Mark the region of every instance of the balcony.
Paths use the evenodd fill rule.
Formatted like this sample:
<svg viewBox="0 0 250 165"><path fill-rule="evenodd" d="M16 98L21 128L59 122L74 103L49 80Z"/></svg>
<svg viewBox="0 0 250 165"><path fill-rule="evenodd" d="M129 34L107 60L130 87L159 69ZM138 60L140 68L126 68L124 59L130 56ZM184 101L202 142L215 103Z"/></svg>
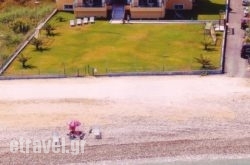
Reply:
<svg viewBox="0 0 250 165"><path fill-rule="evenodd" d="M130 11L131 13L131 18L134 19L159 19L164 17L165 15L165 8L163 3L162 0L132 0L131 3Z"/></svg>

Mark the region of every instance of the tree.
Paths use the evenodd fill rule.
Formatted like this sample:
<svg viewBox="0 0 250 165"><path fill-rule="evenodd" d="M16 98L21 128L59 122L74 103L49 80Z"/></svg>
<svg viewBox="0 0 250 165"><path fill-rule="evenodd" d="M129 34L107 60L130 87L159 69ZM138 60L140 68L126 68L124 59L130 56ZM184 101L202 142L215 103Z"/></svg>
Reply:
<svg viewBox="0 0 250 165"><path fill-rule="evenodd" d="M12 30L16 33L27 33L30 29L30 25L26 22L22 20L17 20L17 22L16 20L12 26Z"/></svg>
<svg viewBox="0 0 250 165"><path fill-rule="evenodd" d="M27 68L27 64L26 66L27 61L31 58L26 56L25 56L22 54L20 54L19 58L18 56L18 61L22 64L22 68Z"/></svg>
<svg viewBox="0 0 250 165"><path fill-rule="evenodd" d="M201 54L200 57L195 57L195 61L203 66L200 67L203 69L212 69L213 67L212 63L211 65L211 60L207 57L205 57L205 56Z"/></svg>
<svg viewBox="0 0 250 165"><path fill-rule="evenodd" d="M36 50L40 50L41 52L43 44L43 40L39 38L34 38L31 40L31 44L35 46L36 48Z"/></svg>
<svg viewBox="0 0 250 165"><path fill-rule="evenodd" d="M55 27L48 23L46 23L43 28L46 32L46 35L49 36L53 35L53 31L55 30Z"/></svg>

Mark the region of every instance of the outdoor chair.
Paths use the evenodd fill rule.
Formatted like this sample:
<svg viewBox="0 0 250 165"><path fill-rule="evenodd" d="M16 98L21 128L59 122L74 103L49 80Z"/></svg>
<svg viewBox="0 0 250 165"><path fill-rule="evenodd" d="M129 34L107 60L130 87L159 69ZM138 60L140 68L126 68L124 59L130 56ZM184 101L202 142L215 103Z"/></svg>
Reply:
<svg viewBox="0 0 250 165"><path fill-rule="evenodd" d="M90 127L89 134L93 134L96 140L97 139L102 139L102 133L99 127L97 126L93 126L91 129Z"/></svg>
<svg viewBox="0 0 250 165"><path fill-rule="evenodd" d="M70 20L70 26L75 26L75 21L74 20Z"/></svg>
<svg viewBox="0 0 250 165"><path fill-rule="evenodd" d="M82 25L82 19L77 19L76 23L77 21L77 25Z"/></svg>
<svg viewBox="0 0 250 165"><path fill-rule="evenodd" d="M88 24L88 19L89 18L85 17L83 19L83 24Z"/></svg>
<svg viewBox="0 0 250 165"><path fill-rule="evenodd" d="M92 24L95 23L95 16L94 18L93 16L89 18L89 22Z"/></svg>

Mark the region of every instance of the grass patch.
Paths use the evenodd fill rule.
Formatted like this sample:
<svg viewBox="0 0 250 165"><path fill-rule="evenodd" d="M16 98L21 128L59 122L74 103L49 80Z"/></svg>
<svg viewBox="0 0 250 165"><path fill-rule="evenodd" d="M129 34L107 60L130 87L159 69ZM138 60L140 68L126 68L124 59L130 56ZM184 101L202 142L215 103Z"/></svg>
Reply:
<svg viewBox="0 0 250 165"><path fill-rule="evenodd" d="M90 74L92 68L96 68L98 74L104 74L107 72L124 72L147 71L172 71L176 70L185 71L200 69L200 65L193 59L201 54L210 58L212 65L217 68L220 66L221 34L218 34L218 41L216 46L209 45L209 50L204 50L204 32L202 24L117 24L119 25L110 24L106 21L98 21L94 24L72 27L69 26L69 20L74 18L74 14L60 12L50 20L50 24L56 27L55 36L51 37L45 37L45 32L42 31L41 36L47 40L45 51L36 51L34 45L28 45L22 53L31 58L27 63L31 66L29 69L22 69L20 62L15 60L5 73L5 75L34 74L61 74L65 72L69 75L74 75L79 73L81 75ZM55 19L59 17L65 18L66 22L60 22Z"/></svg>
<svg viewBox="0 0 250 165"><path fill-rule="evenodd" d="M34 1L29 2L30 4L31 5L26 4L26 2L27 1L23 1L25 4L21 5L17 2L7 1L3 2L5 3L0 3L0 51L1 49L0 56L0 66L5 63L6 59L13 53L18 45L30 35L30 31L36 26L38 22L51 12L54 8L55 7L54 3L45 1L43 1L38 5L40 6L35 6ZM20 21L26 25L27 25L28 29L24 32L18 32L14 30L14 25Z"/></svg>

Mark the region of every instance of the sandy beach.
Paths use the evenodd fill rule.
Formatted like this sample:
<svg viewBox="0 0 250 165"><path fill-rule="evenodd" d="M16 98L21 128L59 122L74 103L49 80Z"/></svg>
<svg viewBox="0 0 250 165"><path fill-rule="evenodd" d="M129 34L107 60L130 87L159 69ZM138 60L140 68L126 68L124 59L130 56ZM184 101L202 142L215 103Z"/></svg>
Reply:
<svg viewBox="0 0 250 165"><path fill-rule="evenodd" d="M131 77L121 77L54 79L17 80L0 81L0 164L68 164L72 163L109 164L134 164L153 159L168 161L176 159L180 160L204 157L208 159L216 157L250 158L250 79L221 76L187 76ZM86 142L85 152L79 155L63 154L36 154L32 152L28 154L18 153L13 154L9 150L10 139L21 137L36 139L49 139L55 130L64 138L68 132L66 123L72 119L78 119L84 124L81 128L87 131L93 125L98 126L104 135L100 141L91 136L87 137Z"/></svg>

